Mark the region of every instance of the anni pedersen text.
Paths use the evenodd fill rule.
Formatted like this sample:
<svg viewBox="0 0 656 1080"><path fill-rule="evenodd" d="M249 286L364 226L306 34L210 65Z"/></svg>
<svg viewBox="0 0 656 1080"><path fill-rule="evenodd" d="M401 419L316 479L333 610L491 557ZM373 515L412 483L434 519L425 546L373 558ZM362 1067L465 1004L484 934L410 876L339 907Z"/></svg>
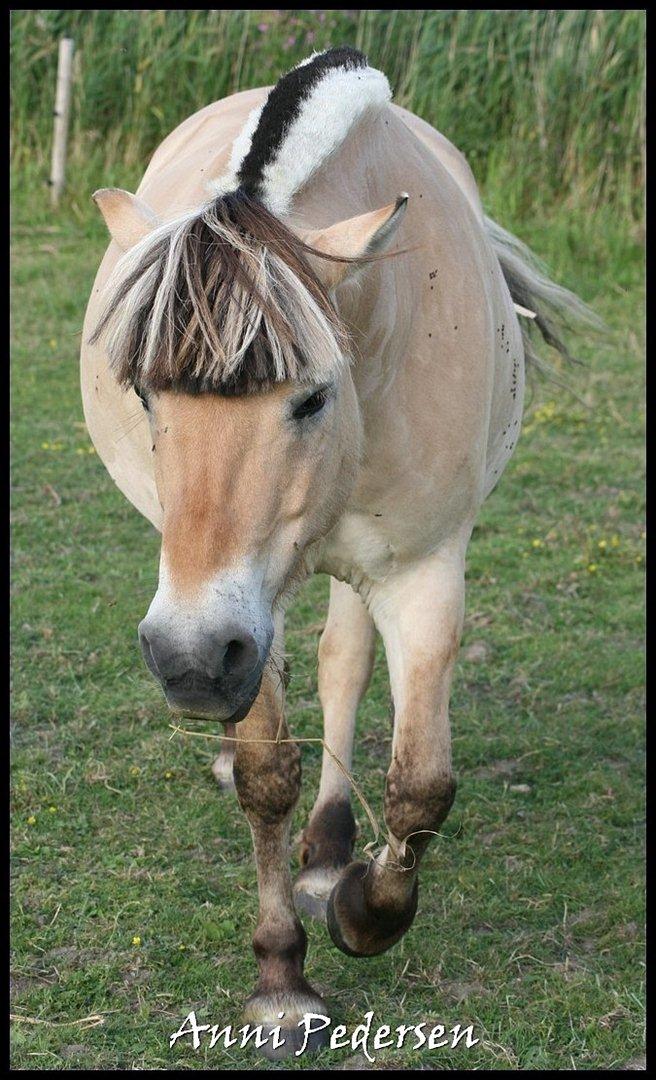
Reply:
<svg viewBox="0 0 656 1080"><path fill-rule="evenodd" d="M330 1032L329 1043L330 1049L347 1048L361 1051L371 1063L375 1062L375 1052L389 1047L431 1051L447 1047L454 1048L460 1044L469 1049L480 1041L473 1036L473 1025L465 1027L458 1023L447 1030L444 1024L436 1024L431 1027L427 1021L411 1025L401 1024L394 1028L383 1023L375 1027L373 1010L364 1014L363 1021L350 1031L345 1024L336 1024ZM198 1023L195 1012L191 1011L170 1038L170 1049L180 1040L198 1051L202 1045L210 1049L218 1047L225 1049L268 1046L274 1050L284 1047L291 1027L280 1024L275 1026L246 1024L240 1027L206 1023ZM295 1026L300 1034L295 1033L293 1041L300 1044L293 1052L296 1057L301 1057L317 1033L331 1028L332 1020L327 1015L309 1012L304 1014ZM277 1019L284 1021L284 1013L280 1012Z"/></svg>

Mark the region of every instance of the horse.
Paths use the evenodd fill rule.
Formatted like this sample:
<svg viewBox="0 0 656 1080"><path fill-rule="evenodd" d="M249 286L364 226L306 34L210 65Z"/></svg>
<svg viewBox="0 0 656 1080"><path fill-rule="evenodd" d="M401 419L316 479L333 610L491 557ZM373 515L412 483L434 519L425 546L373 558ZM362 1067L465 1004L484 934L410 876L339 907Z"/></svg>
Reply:
<svg viewBox="0 0 656 1080"><path fill-rule="evenodd" d="M143 656L174 713L222 721L227 737L214 771L224 785L231 779L252 831L260 910L253 942L260 977L245 1004L244 1021L283 1031L284 1055L298 1047L300 1019L328 1008L303 974L307 938L298 912L325 917L334 946L351 957L370 957L390 949L410 928L417 908L419 864L455 797L448 710L451 681L463 624L465 555L478 510L497 483L517 443L522 419L526 359L534 357L535 330L564 354L563 325L586 312L578 298L545 277L528 249L484 214L475 180L463 155L429 124L393 102L388 80L357 50L344 46L313 55L268 87L241 92L203 108L180 124L155 151L136 194L105 188L93 194L111 235L86 311L81 356L81 386L87 427L99 456L120 490L162 535L158 588L138 631ZM329 611L318 649L318 686L326 736L319 792L301 841L301 871L293 884L289 865L290 822L300 789L300 753L284 719L284 611L301 583L316 572L330 575ZM356 712L370 680L377 631L384 643L394 711L392 751L384 792L385 845L374 858L354 858L355 826L349 781Z"/></svg>

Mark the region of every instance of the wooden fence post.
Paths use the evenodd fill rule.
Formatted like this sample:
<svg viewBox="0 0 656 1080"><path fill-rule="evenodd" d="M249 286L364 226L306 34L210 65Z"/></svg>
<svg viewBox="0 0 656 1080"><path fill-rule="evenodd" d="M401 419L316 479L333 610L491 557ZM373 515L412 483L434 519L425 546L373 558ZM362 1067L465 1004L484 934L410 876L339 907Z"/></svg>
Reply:
<svg viewBox="0 0 656 1080"><path fill-rule="evenodd" d="M51 175L50 180L52 205L56 207L63 189L65 176L67 139L69 122L74 42L69 38L61 38L59 49L53 139Z"/></svg>

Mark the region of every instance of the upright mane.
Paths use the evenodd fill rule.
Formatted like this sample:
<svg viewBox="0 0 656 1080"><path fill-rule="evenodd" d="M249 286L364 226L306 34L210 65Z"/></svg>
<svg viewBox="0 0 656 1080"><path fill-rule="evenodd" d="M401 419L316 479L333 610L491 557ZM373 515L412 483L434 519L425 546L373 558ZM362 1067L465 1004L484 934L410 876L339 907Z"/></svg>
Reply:
<svg viewBox="0 0 656 1080"><path fill-rule="evenodd" d="M366 56L348 46L314 54L282 77L262 105L253 110L233 146L228 173L210 186L218 194L240 187L259 200L275 214L283 214L289 210L294 196L337 148L365 114L386 104L391 98L389 82L383 73L368 66Z"/></svg>
<svg viewBox="0 0 656 1080"><path fill-rule="evenodd" d="M331 299L307 259L314 252L277 217L289 211L293 198L368 111L385 106L391 95L385 75L368 66L364 55L345 46L312 56L281 78L261 107L252 113L235 141L227 175L211 184L211 200L192 212L157 227L120 259L107 286L106 305L90 342L103 340L112 368L122 385L155 390L170 388L231 394L252 392L286 380L314 383L330 380L348 357L346 338Z"/></svg>

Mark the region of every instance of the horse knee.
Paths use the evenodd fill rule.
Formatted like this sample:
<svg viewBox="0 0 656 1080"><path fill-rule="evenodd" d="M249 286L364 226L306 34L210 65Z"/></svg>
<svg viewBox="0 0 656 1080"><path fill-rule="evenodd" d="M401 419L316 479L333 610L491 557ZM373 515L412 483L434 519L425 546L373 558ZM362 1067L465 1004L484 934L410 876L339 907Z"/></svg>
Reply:
<svg viewBox="0 0 656 1080"><path fill-rule="evenodd" d="M267 824L273 824L285 820L294 808L300 791L301 779L300 750L296 744L286 742L264 748L255 744L245 747L237 746L233 768L235 785L239 802L249 818L255 818Z"/></svg>
<svg viewBox="0 0 656 1080"><path fill-rule="evenodd" d="M386 825L398 840L405 840L414 833L428 832L437 830L449 813L455 797L456 783L451 771L438 766L425 770L412 765L402 766L396 758L388 773L386 785L384 805Z"/></svg>

